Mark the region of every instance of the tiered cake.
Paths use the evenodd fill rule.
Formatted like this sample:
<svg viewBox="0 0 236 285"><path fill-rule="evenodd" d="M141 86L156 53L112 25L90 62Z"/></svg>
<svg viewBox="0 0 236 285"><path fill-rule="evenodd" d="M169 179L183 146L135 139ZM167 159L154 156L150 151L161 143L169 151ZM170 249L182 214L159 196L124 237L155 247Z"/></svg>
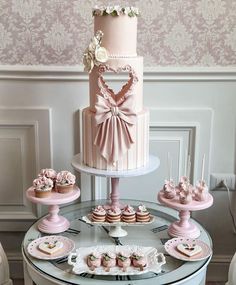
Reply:
<svg viewBox="0 0 236 285"><path fill-rule="evenodd" d="M93 168L109 170L124 170L135 169L143 166L148 162L149 152L149 111L143 107L143 58L138 56L136 51L137 37L137 17L139 13L138 9L131 7L116 7L108 7L96 8L93 10L94 20L94 36L84 54L83 62L84 60L85 69L89 72L90 106L83 110L83 163ZM128 74L128 80L118 93L109 88L109 83L105 81L104 76L107 72L114 73L118 78L123 73Z"/></svg>

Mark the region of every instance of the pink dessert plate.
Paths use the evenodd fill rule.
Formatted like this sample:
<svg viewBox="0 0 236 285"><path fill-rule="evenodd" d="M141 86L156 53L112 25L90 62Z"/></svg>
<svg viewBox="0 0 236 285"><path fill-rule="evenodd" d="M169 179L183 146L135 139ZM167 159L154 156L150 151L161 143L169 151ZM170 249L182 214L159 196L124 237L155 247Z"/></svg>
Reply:
<svg viewBox="0 0 236 285"><path fill-rule="evenodd" d="M55 236L45 236L34 240L28 245L27 250L30 255L38 259L47 260L53 260L57 259L62 258L69 255L74 249L75 245L74 241L66 237L60 236ZM52 254L48 254L43 252L39 250L39 245L44 242L56 242L54 241L59 241L63 243L63 247L54 253Z"/></svg>
<svg viewBox="0 0 236 285"><path fill-rule="evenodd" d="M178 237L180 238L173 238L167 241L164 246L167 253L171 256L177 259L184 261L200 261L205 259L212 255L212 250L207 244L202 241L198 239L194 239L182 237ZM196 244L194 245L199 246L203 249L198 253L190 257L181 252L177 249L177 246L181 244Z"/></svg>

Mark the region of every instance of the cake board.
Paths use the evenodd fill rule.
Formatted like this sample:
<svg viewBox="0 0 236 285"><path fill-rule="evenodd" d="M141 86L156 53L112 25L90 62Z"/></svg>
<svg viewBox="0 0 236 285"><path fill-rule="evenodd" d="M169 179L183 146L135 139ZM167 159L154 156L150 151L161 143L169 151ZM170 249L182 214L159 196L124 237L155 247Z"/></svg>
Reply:
<svg viewBox="0 0 236 285"><path fill-rule="evenodd" d="M121 208L124 206L120 204L119 197L120 197L119 190L119 182L120 178L125 178L139 176L147 174L152 172L158 168L160 164L159 158L153 155L149 155L149 159L148 163L144 166L136 169L128 170L116 170L118 171L103 170L90 167L84 164L82 158L82 154L76 154L73 158L71 163L74 169L82 173L84 173L97 176L110 178L111 186L111 192L110 196L111 202L104 207L107 208L113 208L117 207ZM122 237L127 235L127 232L117 225L112 227L111 228L109 235L113 237Z"/></svg>
<svg viewBox="0 0 236 285"><path fill-rule="evenodd" d="M68 220L64 217L58 214L60 210L59 205L68 203L73 201L80 197L80 189L76 186L73 187L75 188L71 192L63 194L53 191L52 192L51 196L46 198L39 198L35 197L34 189L35 188L31 187L26 191L26 197L32 202L38 204L47 205L49 214L46 217L39 221L38 225L38 229L42 232L52 234L60 233L65 231L69 228L70 224Z"/></svg>

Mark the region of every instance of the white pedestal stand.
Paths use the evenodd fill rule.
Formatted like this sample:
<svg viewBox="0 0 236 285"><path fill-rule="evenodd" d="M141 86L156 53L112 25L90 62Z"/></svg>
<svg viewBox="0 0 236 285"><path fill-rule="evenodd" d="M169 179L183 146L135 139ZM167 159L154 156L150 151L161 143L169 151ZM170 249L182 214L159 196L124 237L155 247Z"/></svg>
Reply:
<svg viewBox="0 0 236 285"><path fill-rule="evenodd" d="M72 161L72 165L77 171L88 174L98 176L110 178L111 182L111 193L110 197L111 201L109 205L106 205L107 208L112 208L116 207L123 208L119 201L120 194L119 193L119 179L122 178L132 177L144 175L154 171L159 167L160 161L158 157L149 154L149 159L148 163L144 166L137 169L129 170L114 171L104 170L93 168L88 166L83 163L81 154L78 154L73 157ZM120 225L116 225L111 228L109 235L113 237L122 237L127 235L126 231L122 229Z"/></svg>

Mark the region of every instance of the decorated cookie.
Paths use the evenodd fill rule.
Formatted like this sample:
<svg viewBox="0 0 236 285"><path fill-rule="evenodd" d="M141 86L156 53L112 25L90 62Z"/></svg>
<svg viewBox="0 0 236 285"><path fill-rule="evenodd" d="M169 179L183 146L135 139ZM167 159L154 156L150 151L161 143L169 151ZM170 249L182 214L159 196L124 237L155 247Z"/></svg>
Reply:
<svg viewBox="0 0 236 285"><path fill-rule="evenodd" d="M51 255L63 248L63 242L55 240L56 241L48 242L46 241L39 244L38 247L39 250L49 255Z"/></svg>
<svg viewBox="0 0 236 285"><path fill-rule="evenodd" d="M191 257L201 252L202 250L202 248L198 245L194 243L181 243L177 245L177 247L178 251L188 256L189 257Z"/></svg>

